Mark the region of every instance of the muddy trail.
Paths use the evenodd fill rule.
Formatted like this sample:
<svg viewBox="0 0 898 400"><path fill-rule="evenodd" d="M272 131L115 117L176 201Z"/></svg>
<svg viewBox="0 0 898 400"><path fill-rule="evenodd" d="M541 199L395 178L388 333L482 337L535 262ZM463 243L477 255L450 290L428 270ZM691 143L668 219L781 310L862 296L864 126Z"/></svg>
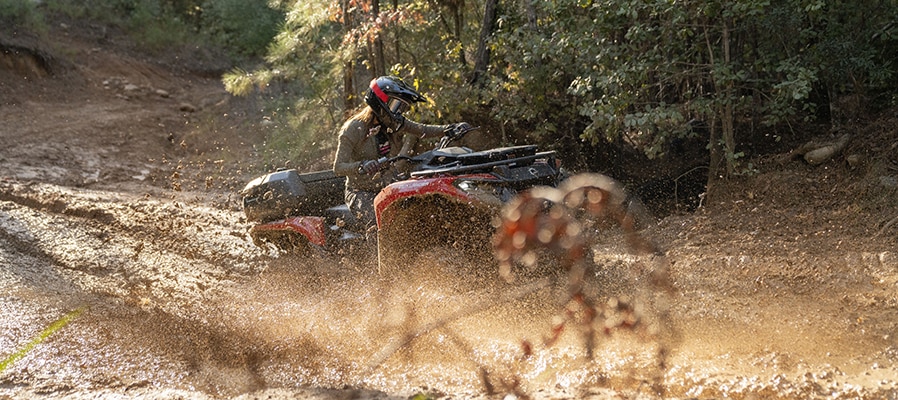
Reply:
<svg viewBox="0 0 898 400"><path fill-rule="evenodd" d="M815 167L796 161L785 165L758 159L758 174L721 183L724 195L694 213L669 215L639 233L662 247L666 256L631 255L617 229L604 229L593 244L596 269L584 280L587 295L616 311L632 304L632 313L601 315L594 343L585 342L581 326L569 324L552 345L545 344L561 316L583 311L562 303L567 276L557 271L539 271L511 284L499 278L495 261L471 259L443 247L428 251L390 275L376 272L374 259L347 259L324 254L286 256L252 245L236 191L259 171L251 144L265 139L263 127L247 132L245 121L234 119L247 104L227 96L216 79L103 46L87 31L60 33L65 52L29 37L4 37L0 83L0 359L12 360L0 373L0 398L406 398L418 394L432 398L688 398L898 398L898 233L893 170L871 168L860 174L837 162ZM894 120L869 125L870 140L852 148L872 160L896 160ZM657 290L646 272L661 266L669 270L672 291ZM68 315L68 323L32 346L47 328ZM629 317L641 329L608 329L625 325Z"/></svg>
<svg viewBox="0 0 898 400"><path fill-rule="evenodd" d="M616 239L599 246L600 275L589 281L598 297L624 293L653 307L664 307L671 323L652 333L623 332L601 337L591 360L579 335L571 331L551 347L538 346L529 357L523 357L522 340L538 343L549 333L558 308L559 286L528 292L525 282L510 285L471 270L491 265L438 250L425 254L401 276L379 276L371 264L335 260L329 257L281 258L253 247L237 212L190 202L43 184L6 183L2 198L3 354L10 354L67 312L83 310L69 325L4 371L0 392L10 396L59 395L88 398L100 394L194 398L338 396L326 389L337 389L340 396L405 397L421 392L437 397L477 398L486 396L485 372L494 392L517 391L536 398L637 396L656 398L656 380L669 398L770 397L793 398L879 398L895 396L898 347L894 346L896 261L895 252L840 251L840 256L725 254L676 250L669 252L677 293L669 296L646 294L633 266L656 262L629 255ZM662 223L690 224L693 218ZM659 347L671 351L662 360Z"/></svg>

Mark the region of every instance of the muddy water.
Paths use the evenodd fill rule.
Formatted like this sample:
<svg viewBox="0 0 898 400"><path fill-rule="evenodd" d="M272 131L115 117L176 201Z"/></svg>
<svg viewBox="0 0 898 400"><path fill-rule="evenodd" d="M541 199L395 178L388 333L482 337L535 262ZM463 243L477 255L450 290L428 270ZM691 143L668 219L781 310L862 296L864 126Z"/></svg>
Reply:
<svg viewBox="0 0 898 400"><path fill-rule="evenodd" d="M600 247L597 256L598 273L588 280L588 293L598 299L625 294L637 304L647 329L600 335L591 358L576 325L570 325L553 346L542 345L557 320L565 276L545 273L511 284L498 280L487 262L466 259L442 248L427 253L392 274L377 274L372 262L317 255L283 257L251 246L237 210L211 206L188 195L173 199L43 186L5 186L0 203L0 356L10 355L59 317L76 308L87 307L87 311L0 374L0 396L25 398L40 394L84 399L100 396L210 398L251 397L298 398L345 396L384 398L424 393L434 397L485 398L489 392L539 398L661 398L895 398L898 394L898 346L894 337L898 320L898 257L891 251L845 253L823 258L724 256L709 248L690 249L670 239L668 260L677 292L670 294L651 292L638 269L660 261L627 256L619 246ZM555 284L536 286L545 277L558 280ZM522 349L525 342L532 344L532 353Z"/></svg>

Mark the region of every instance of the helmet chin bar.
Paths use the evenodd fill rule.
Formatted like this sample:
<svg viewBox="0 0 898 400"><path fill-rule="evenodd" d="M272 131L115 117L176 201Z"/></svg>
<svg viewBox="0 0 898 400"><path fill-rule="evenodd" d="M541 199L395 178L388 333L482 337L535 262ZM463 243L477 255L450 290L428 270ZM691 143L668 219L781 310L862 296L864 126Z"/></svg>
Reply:
<svg viewBox="0 0 898 400"><path fill-rule="evenodd" d="M392 112L384 107L373 107L375 116L379 122L391 132L397 132L404 126L405 118L402 114Z"/></svg>
<svg viewBox="0 0 898 400"><path fill-rule="evenodd" d="M381 112L375 112L375 114L382 125L386 127L391 132L395 132L401 129L405 122L405 118L402 114L410 108L409 104L401 99L390 97L386 104L382 104L381 108Z"/></svg>

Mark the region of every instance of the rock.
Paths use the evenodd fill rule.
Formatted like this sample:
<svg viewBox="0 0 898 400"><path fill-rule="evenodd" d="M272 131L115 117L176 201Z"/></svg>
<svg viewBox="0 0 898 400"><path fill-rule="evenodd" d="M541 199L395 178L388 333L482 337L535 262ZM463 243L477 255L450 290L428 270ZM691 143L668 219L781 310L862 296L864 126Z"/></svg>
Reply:
<svg viewBox="0 0 898 400"><path fill-rule="evenodd" d="M845 158L847 165L848 163L849 168L854 169L858 168L861 164L862 163L862 159L861 155L857 154L851 154L845 157Z"/></svg>
<svg viewBox="0 0 898 400"><path fill-rule="evenodd" d="M829 145L805 153L804 157L805 161L812 165L818 165L832 158L836 154L837 150L835 146Z"/></svg>
<svg viewBox="0 0 898 400"><path fill-rule="evenodd" d="M183 112L189 112L191 113L196 112L197 108L193 105L188 103L181 103L179 106L179 110Z"/></svg>
<svg viewBox="0 0 898 400"><path fill-rule="evenodd" d="M842 151L846 146L851 136L846 134L842 136L836 141L811 150L804 153L804 157L805 161L812 165L819 165L829 160Z"/></svg>

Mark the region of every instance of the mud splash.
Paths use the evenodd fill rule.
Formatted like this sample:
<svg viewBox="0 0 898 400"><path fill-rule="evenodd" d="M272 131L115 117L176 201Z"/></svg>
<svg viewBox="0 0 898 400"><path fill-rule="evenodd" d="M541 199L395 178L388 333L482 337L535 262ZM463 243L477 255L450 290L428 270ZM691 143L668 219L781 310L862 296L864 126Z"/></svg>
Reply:
<svg viewBox="0 0 898 400"><path fill-rule="evenodd" d="M506 283L497 276L494 263L466 259L444 248L421 254L402 274L386 277L376 274L373 262L341 261L327 256L281 257L252 246L238 212L191 201L193 194L170 200L44 185L4 184L0 212L0 301L0 354L10 354L57 318L80 306L87 311L0 375L0 395L19 399L41 394L86 399L106 395L206 398L258 397L287 398L345 395L372 398L404 398L420 392L436 398L488 398L490 393L512 393L533 398L822 398L886 398L898 396L898 347L895 342L898 259L893 251L845 253L836 258L731 257L674 244L669 254L677 295L663 299L673 325L665 335L645 336L623 333L601 337L589 359L581 335L570 329L553 346L540 346L555 322L563 283L528 288L535 280ZM589 280L589 289L595 296L629 293L649 299L654 295L639 290L643 277L630 273L634 264L648 261L624 253L621 238L610 235L595 248L599 272ZM671 351L659 366L658 350L662 345ZM670 237L663 224L653 234ZM534 344L528 355L522 347L524 342ZM563 278L547 272L540 277Z"/></svg>

